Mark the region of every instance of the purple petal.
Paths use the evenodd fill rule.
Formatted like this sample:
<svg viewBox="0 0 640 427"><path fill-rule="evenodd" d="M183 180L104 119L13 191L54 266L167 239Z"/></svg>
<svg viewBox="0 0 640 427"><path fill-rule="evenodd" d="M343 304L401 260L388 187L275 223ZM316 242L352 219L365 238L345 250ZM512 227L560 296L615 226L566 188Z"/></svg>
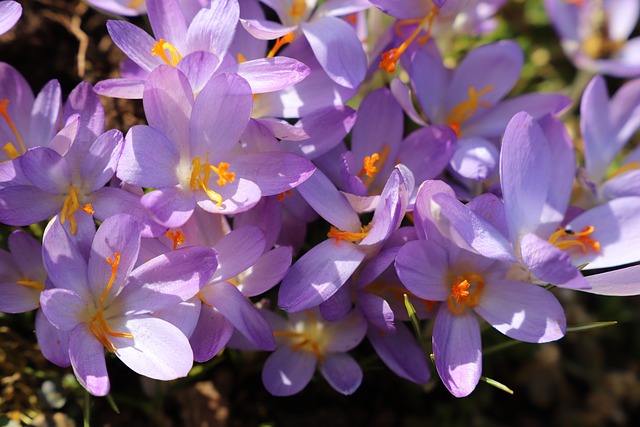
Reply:
<svg viewBox="0 0 640 427"><path fill-rule="evenodd" d="M262 377L263 383L266 389L272 394L276 396L289 396L297 393L303 389L309 382L315 370L316 364L316 358L314 354L303 350L299 351L292 351L287 347L281 347L271 354L263 366Z"/></svg>
<svg viewBox="0 0 640 427"><path fill-rule="evenodd" d="M232 336L234 329L233 325L228 321L224 315L212 307L203 306L201 310L197 325L190 338L190 342L194 355L194 360L198 362L205 362L211 359L222 350Z"/></svg>
<svg viewBox="0 0 640 427"><path fill-rule="evenodd" d="M3 34L13 27L22 15L22 6L16 1L2 1L0 4L0 35Z"/></svg>
<svg viewBox="0 0 640 427"><path fill-rule="evenodd" d="M221 74L212 78L197 96L194 104L190 127L190 146L192 155L199 155L204 158L206 154L222 158L237 144L249 121L253 104L251 89L246 81L237 75L233 74Z"/></svg>
<svg viewBox="0 0 640 427"><path fill-rule="evenodd" d="M582 290L585 292L601 295L614 296L634 296L640 294L640 265L624 268L618 270L605 272L587 277L587 281L591 287L591 289Z"/></svg>
<svg viewBox="0 0 640 427"><path fill-rule="evenodd" d="M180 154L170 140L157 130L148 126L133 126L127 133L123 151L118 164L117 177L129 184L150 188L170 187L178 184L177 170L180 159Z"/></svg>
<svg viewBox="0 0 640 427"><path fill-rule="evenodd" d="M409 87L396 77L390 82L390 88L395 98L409 118L417 124L425 127L427 124L416 110L414 106L411 92ZM415 56L419 56L417 52Z"/></svg>
<svg viewBox="0 0 640 427"><path fill-rule="evenodd" d="M342 20L334 17L325 16L302 24L302 29L317 59L332 80L342 86L349 88L357 88L364 79L366 71L366 58L361 43L353 29L349 24Z"/></svg>
<svg viewBox="0 0 640 427"><path fill-rule="evenodd" d="M148 312L168 307L195 296L211 277L217 265L217 257L215 251L211 248L196 246L192 246L178 249L156 257L146 262L134 270L129 277L127 285L118 297L121 302L124 311L130 311Z"/></svg>
<svg viewBox="0 0 640 427"><path fill-rule="evenodd" d="M96 191L105 186L112 178L116 171L116 166L120 157L124 144L123 136L120 131L114 129L104 133L92 144L86 157L81 167L81 175L85 181L85 185L92 191Z"/></svg>
<svg viewBox="0 0 640 427"><path fill-rule="evenodd" d="M356 245L349 242L339 241L328 239L314 247L294 264L282 282L279 293L279 306L287 311L295 312L314 307L326 300L338 290L353 273L365 257L365 253Z"/></svg>
<svg viewBox="0 0 640 427"><path fill-rule="evenodd" d="M29 136L30 141L39 141L39 145L43 141L50 141L57 132L59 123L61 119L62 107L62 97L60 83L56 80L50 80L42 89L35 99L31 113L31 119L32 127Z"/></svg>
<svg viewBox="0 0 640 427"><path fill-rule="evenodd" d="M211 3L208 8L201 9L196 15L189 26L187 34L187 45L194 51L206 51L214 53L218 58L222 58L229 48L233 40L236 28L239 18L239 8L237 0L222 0Z"/></svg>
<svg viewBox="0 0 640 427"><path fill-rule="evenodd" d="M254 37L260 40L272 40L283 36L296 30L299 26L284 26L278 23L261 19L239 19L244 29Z"/></svg>
<svg viewBox="0 0 640 427"><path fill-rule="evenodd" d="M21 313L37 309L39 306L39 302L40 290L30 287L11 282L7 283L0 283L0 295L2 295L2 299L0 299L0 312L5 313Z"/></svg>
<svg viewBox="0 0 640 427"><path fill-rule="evenodd" d="M399 249L395 264L398 275L404 285L415 295L423 299L433 301L444 301L450 296L450 290L447 285L448 271L448 253L440 246L429 241L419 240L410 242Z"/></svg>
<svg viewBox="0 0 640 427"><path fill-rule="evenodd" d="M0 190L0 222L8 225L25 226L30 225L51 217L61 210L65 197L51 194L29 185L17 185Z"/></svg>
<svg viewBox="0 0 640 427"><path fill-rule="evenodd" d="M260 228L253 226L244 226L234 230L220 239L214 246L219 258L218 266L211 280L215 282L223 281L231 279L252 266L260 257L264 253L265 247L265 236Z"/></svg>
<svg viewBox="0 0 640 427"><path fill-rule="evenodd" d="M19 269L31 279L44 282L46 275L42 261L42 246L36 239L26 232L20 230L16 230L9 235L8 240L8 245L9 249L12 254L21 254L18 256L12 257Z"/></svg>
<svg viewBox="0 0 640 427"><path fill-rule="evenodd" d="M187 30L187 25L178 0L148 0L147 7L149 22L153 32L157 40L163 39L175 46L180 50L185 46Z"/></svg>
<svg viewBox="0 0 640 427"><path fill-rule="evenodd" d="M521 255L524 263L539 280L558 286L570 288L584 289L588 288L588 284L578 269L574 267L570 256L565 252L557 248L550 243L533 234L527 234L521 240Z"/></svg>
<svg viewBox="0 0 640 427"><path fill-rule="evenodd" d="M243 275L239 288L244 296L251 297L259 295L274 287L284 277L291 265L292 261L292 256L291 249L287 247L277 247L261 256L259 260L248 270Z"/></svg>
<svg viewBox="0 0 640 427"><path fill-rule="evenodd" d="M65 159L54 150L44 147L37 147L27 151L24 155L20 157L20 166L25 176L30 180L33 185L42 190L52 194L63 194L68 193L71 182L71 176L72 172Z"/></svg>
<svg viewBox="0 0 640 427"><path fill-rule="evenodd" d="M358 363L349 355L345 353L335 353L327 355L319 365L319 369L323 376L332 387L337 391L345 395L353 394L360 385L362 381L363 373Z"/></svg>
<svg viewBox="0 0 640 427"><path fill-rule="evenodd" d="M566 334L566 320L562 306L552 293L543 288L533 284L503 280L487 283L481 295L479 304L473 309L496 329L509 337L522 341L536 343L543 343L558 340Z"/></svg>
<svg viewBox="0 0 640 427"><path fill-rule="evenodd" d="M157 66L163 63L162 59L156 56L152 56L152 50L157 41L140 28L128 22L120 20L109 20L106 25L109 33L114 43L133 61L149 73Z"/></svg>
<svg viewBox="0 0 640 427"><path fill-rule="evenodd" d="M450 163L452 169L463 177L476 181L482 181L488 178L493 172L498 163L499 154L498 150L493 143L485 139L476 137L464 138L458 140L456 148Z"/></svg>
<svg viewBox="0 0 640 427"><path fill-rule="evenodd" d="M164 380L170 380L186 376L193 365L193 354L187 339L177 327L163 320L152 317L122 317L111 320L111 329L132 334L134 339L128 338L113 337L112 341L117 350L116 354L130 369L139 374L153 379Z"/></svg>
<svg viewBox="0 0 640 427"><path fill-rule="evenodd" d="M189 126L194 100L193 92L187 77L175 67L164 65L156 68L150 75L145 87L143 97L143 104L147 121L150 126L158 130L168 138L179 151L186 152L189 139Z"/></svg>
<svg viewBox="0 0 640 427"><path fill-rule="evenodd" d="M482 358L480 330L476 314L472 310L468 310L458 315L451 312L446 304L442 304L435 319L432 343L436 367L439 375L447 389L456 397L464 397L470 394L475 388L480 379L482 367Z"/></svg>
<svg viewBox="0 0 640 427"><path fill-rule="evenodd" d="M609 99L605 79L600 76L595 76L584 91L580 112L580 126L584 141L584 149L586 168L589 177L596 182L603 178L619 147L612 143L615 131L611 126L609 112Z"/></svg>
<svg viewBox="0 0 640 427"><path fill-rule="evenodd" d="M201 292L203 298L216 308L219 312L223 314L239 332L256 345L259 349L271 351L275 349L275 342L271 328L258 309L250 303L234 285L226 282L219 282L204 287Z"/></svg>
<svg viewBox="0 0 640 427"><path fill-rule="evenodd" d="M515 243L521 235L535 230L539 222L542 211L550 187L551 165L550 152L542 130L529 114L522 112L515 115L508 125L504 135L500 161L500 173L503 196L511 240Z"/></svg>
<svg viewBox="0 0 640 427"><path fill-rule="evenodd" d="M42 310L50 323L60 330L70 331L79 324L84 322L84 316L87 311L87 307L92 303L84 299L73 291L61 288L54 288L43 291L40 297L40 302L42 306Z"/></svg>
<svg viewBox="0 0 640 427"><path fill-rule="evenodd" d="M419 384L426 384L430 378L430 371L427 362L427 358L422 349L417 343L413 335L403 323L398 323L396 326L396 333L391 333L383 331L370 327L367 335L376 352L382 360L396 375Z"/></svg>
<svg viewBox="0 0 640 427"><path fill-rule="evenodd" d="M143 99L145 80L126 78L114 78L100 81L95 85L94 89L97 94L115 98L134 99Z"/></svg>
<svg viewBox="0 0 640 427"><path fill-rule="evenodd" d="M157 222L166 227L179 227L185 223L191 216L196 205L193 194L176 187L158 189L146 194L142 197L141 202L149 211L151 215Z"/></svg>
<svg viewBox="0 0 640 427"><path fill-rule="evenodd" d="M247 80L254 94L280 90L295 84L304 79L310 73L310 69L300 61L290 58L278 56L276 57L252 60L240 63L237 68L237 74Z"/></svg>
<svg viewBox="0 0 640 427"><path fill-rule="evenodd" d="M220 59L210 52L196 51L186 56L178 63L177 68L182 71L189 81L191 85L192 89L195 94L199 93L216 71L220 65Z"/></svg>
<svg viewBox="0 0 640 427"><path fill-rule="evenodd" d="M77 379L80 384L92 394L96 396L104 396L108 394L110 389L110 385L104 353L104 347L89 330L85 324L79 324L72 332L69 341L69 349L70 361Z"/></svg>
<svg viewBox="0 0 640 427"><path fill-rule="evenodd" d="M360 311L354 308L348 315L337 321L326 323L324 330L330 338L326 344L325 350L328 352L346 352L356 347L365 337L367 329L367 323Z"/></svg>
<svg viewBox="0 0 640 427"><path fill-rule="evenodd" d="M45 317L41 310L36 312L35 327L35 331L38 344L45 358L56 365L63 367L69 367L71 364L69 352L69 340L71 333L67 331L62 331L54 327Z"/></svg>
<svg viewBox="0 0 640 427"><path fill-rule="evenodd" d="M240 156L233 160L233 167L238 176L254 182L259 186L263 196L276 195L296 187L310 177L316 169L312 162L304 157L293 153L283 152L265 152L263 153L253 153Z"/></svg>
<svg viewBox="0 0 640 427"><path fill-rule="evenodd" d="M260 200L262 195L260 189L257 184L241 177L237 177L232 183L221 187L214 184L210 188L221 195L223 201L221 207L208 198L204 192L197 193L198 201L198 206L204 210L216 214L233 214L243 212L255 206Z"/></svg>

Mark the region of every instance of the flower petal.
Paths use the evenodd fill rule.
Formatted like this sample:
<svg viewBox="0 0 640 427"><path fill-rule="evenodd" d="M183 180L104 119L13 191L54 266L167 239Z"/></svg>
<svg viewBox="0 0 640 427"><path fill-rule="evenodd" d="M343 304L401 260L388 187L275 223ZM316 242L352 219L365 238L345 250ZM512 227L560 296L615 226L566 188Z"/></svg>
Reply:
<svg viewBox="0 0 640 427"><path fill-rule="evenodd" d="M270 393L276 396L289 396L300 392L309 382L315 370L316 364L316 359L313 353L305 351L292 351L287 347L281 347L271 354L265 362L262 371L262 380L265 387Z"/></svg>
<svg viewBox="0 0 640 427"><path fill-rule="evenodd" d="M78 324L71 333L69 341L69 349L70 361L75 375L79 383L94 396L105 396L109 393L110 387L110 383L106 367L106 362L104 354L104 347L89 330L86 324Z"/></svg>
<svg viewBox="0 0 640 427"><path fill-rule="evenodd" d="M360 385L362 381L363 375L362 370L357 362L349 355L345 353L333 353L325 356L324 360L320 363L318 367L322 375L333 388L340 393L346 395L353 394Z"/></svg>

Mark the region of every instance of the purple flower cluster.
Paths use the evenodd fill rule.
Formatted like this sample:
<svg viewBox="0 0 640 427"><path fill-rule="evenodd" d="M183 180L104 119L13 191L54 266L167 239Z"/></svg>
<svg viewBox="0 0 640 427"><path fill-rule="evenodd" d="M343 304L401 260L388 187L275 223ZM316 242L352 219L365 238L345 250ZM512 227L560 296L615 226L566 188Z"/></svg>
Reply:
<svg viewBox="0 0 640 427"><path fill-rule="evenodd" d="M113 354L139 375L164 381L186 376L194 363L210 360L226 347L270 351L261 376L272 395L288 396L303 390L317 370L338 393L351 394L359 387L364 373L350 351L367 338L383 362L399 376L420 384L430 381L428 356L408 326L407 299L420 319L434 322L431 342L436 371L447 389L458 398L472 393L482 374L481 326L484 322L511 339L540 344L562 338L568 331L564 312L552 286L603 295L640 295L637 266L589 276L588 271L640 262L640 148L626 145L640 126L640 80L628 81L610 99L603 77L595 76L584 92L580 108L581 147L576 148L559 116L569 109L572 100L558 92L509 96L523 69L523 51L515 41L506 40L473 48L452 68L443 58L457 34L484 34L496 27L493 17L505 1L345 0L261 0L279 21L269 21L257 0L91 0L93 6L125 17L147 12L152 34L124 20L108 20L108 34L129 58L121 64L122 77L78 85L63 103L60 85L52 80L35 96L18 70L0 62L0 223L22 228L46 220L42 243L20 228L8 236L9 251L0 250L0 310L9 314L36 310L36 335L44 356L56 365L71 366L80 384L93 395L104 396L111 390L104 351ZM575 65L614 75L634 75L633 39L624 45L639 11L626 15L618 9L633 2L583 1L546 1L549 12ZM105 129L105 113L98 95L142 99L147 125L133 126L125 132ZM608 7L598 52L581 23L594 23L596 4ZM17 2L0 1L0 33L7 31L21 14ZM366 28L380 10L396 19L383 31ZM322 240L305 241L308 227L321 230Z"/></svg>

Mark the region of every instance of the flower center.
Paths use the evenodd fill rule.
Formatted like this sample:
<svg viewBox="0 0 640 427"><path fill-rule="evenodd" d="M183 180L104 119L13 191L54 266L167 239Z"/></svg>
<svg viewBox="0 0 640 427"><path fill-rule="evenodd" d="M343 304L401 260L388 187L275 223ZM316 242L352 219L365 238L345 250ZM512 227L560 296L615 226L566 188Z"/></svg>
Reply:
<svg viewBox="0 0 640 427"><path fill-rule="evenodd" d="M78 197L78 189L70 185L69 189L69 193L64 202L60 214L60 223L63 225L68 218L72 235L76 233L77 225L74 214L78 209L80 209L93 216L94 211L90 203L81 206Z"/></svg>
<svg viewBox="0 0 640 427"><path fill-rule="evenodd" d="M225 162L220 162L217 167L208 163L208 157L205 158L204 164L199 156L193 159L191 167L190 188L195 191L198 188L203 190L211 200L215 202L218 206L222 206L222 196L208 187L208 182L212 171L218 175L217 184L222 187L234 181L235 177L234 172L228 172L229 164Z"/></svg>
<svg viewBox="0 0 640 427"><path fill-rule="evenodd" d="M455 278L451 288L451 293L447 300L448 307L453 314L460 314L464 312L466 307L473 307L478 305L479 301L479 295L481 294L485 284L483 279L478 273L466 273Z"/></svg>
<svg viewBox="0 0 640 427"><path fill-rule="evenodd" d="M171 231L166 231L165 236L169 238L173 243L173 250L176 250L178 246L184 243L186 237L184 233L183 234L181 230L176 230L175 232Z"/></svg>
<svg viewBox="0 0 640 427"><path fill-rule="evenodd" d="M306 0L294 0L288 14L297 21L306 11L307 6L306 4Z"/></svg>
<svg viewBox="0 0 640 427"><path fill-rule="evenodd" d="M335 243L338 244L340 240L345 240L357 244L359 243L367 236L373 225L373 223L371 223L366 226L361 227L359 232L348 232L342 231L332 226L327 234L327 238L334 238L336 239Z"/></svg>
<svg viewBox="0 0 640 427"><path fill-rule="evenodd" d="M385 163L388 157L390 149L388 145L384 145L382 149L380 154L376 152L372 153L371 156L366 156L363 160L363 166L359 173L358 172L358 177L362 179L365 186L369 187L369 186L381 168Z"/></svg>
<svg viewBox="0 0 640 427"><path fill-rule="evenodd" d="M171 44L167 42L162 38L155 43L152 49L151 54L153 56L158 56L165 61L168 65L176 66L182 58L182 56L176 48ZM166 55L168 51L169 55Z"/></svg>
<svg viewBox="0 0 640 427"><path fill-rule="evenodd" d="M5 153L9 159L14 159L22 154L26 153L26 148L22 139L14 123L8 113L7 106L11 100L8 99L0 99L0 115L4 118L15 137L17 142L19 146L20 152L12 142L7 142L2 148Z"/></svg>
<svg viewBox="0 0 640 427"><path fill-rule="evenodd" d="M579 232L575 232L569 229L565 229L561 227L549 237L548 241L555 246L562 250L567 250L573 247L578 247L583 254L591 250L594 252L600 252L600 243L589 236L596 230L593 226L587 226Z"/></svg>
<svg viewBox="0 0 640 427"><path fill-rule="evenodd" d="M110 278L104 291L99 300L99 305L98 310L89 323L89 328L94 335L104 346L108 351L113 353L117 351L117 349L109 337L134 338L133 334L113 331L108 325L104 317L104 301L112 286L116 276L120 260L120 254L115 251L113 260L110 258L106 258L107 263L109 263L112 270Z"/></svg>
<svg viewBox="0 0 640 427"><path fill-rule="evenodd" d="M310 321L296 324L296 330L284 331L273 331L274 337L278 337L289 338L292 343L290 349L293 351L308 351L313 353L321 363L324 357L324 344L326 336L324 329L324 324L318 321L314 315L309 311L305 312Z"/></svg>
<svg viewBox="0 0 640 427"><path fill-rule="evenodd" d="M460 127L462 123L470 119L477 111L478 107L483 107L487 108L491 106L490 102L482 101L479 98L493 90L495 86L488 85L477 92L474 86L470 86L468 90L468 98L462 101L453 107L447 116L446 120L448 125L452 128L458 137L460 136Z"/></svg>
<svg viewBox="0 0 640 427"><path fill-rule="evenodd" d="M399 26L411 24L418 22L418 26L411 34L399 47L391 49L381 54L382 59L379 64L379 68L385 69L386 71L390 73L394 72L398 61L403 54L424 28L425 33L426 34L419 39L419 43L424 44L430 39L433 23L440 9L434 6L424 18L420 20L412 20L400 21Z"/></svg>

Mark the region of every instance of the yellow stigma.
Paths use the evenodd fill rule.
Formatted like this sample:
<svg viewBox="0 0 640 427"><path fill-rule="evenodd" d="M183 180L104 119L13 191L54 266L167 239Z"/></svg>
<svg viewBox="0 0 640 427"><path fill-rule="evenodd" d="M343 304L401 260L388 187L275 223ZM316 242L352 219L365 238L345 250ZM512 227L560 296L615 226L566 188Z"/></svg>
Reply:
<svg viewBox="0 0 640 427"><path fill-rule="evenodd" d="M108 325L104 317L104 301L112 286L116 276L120 260L120 254L115 251L113 260L110 258L106 258L107 263L109 263L112 270L110 278L106 286L104 291L99 300L98 310L92 318L89 324L89 328L94 335L103 345L108 351L113 353L118 350L108 336L133 339L135 337L132 334L128 333L113 331Z"/></svg>
<svg viewBox="0 0 640 427"><path fill-rule="evenodd" d="M418 22L418 26L414 31L399 47L391 49L381 54L382 59L378 67L384 69L388 72L391 73L395 71L397 63L402 55L416 38L417 38L424 27L425 35L419 38L419 43L424 44L430 39L433 24L438 14L440 9L434 6L424 18L420 20L407 20L398 22L398 26L409 25Z"/></svg>
<svg viewBox="0 0 640 427"><path fill-rule="evenodd" d="M232 172L228 172L229 164L225 162L220 162L217 167L208 163L208 156L203 164L201 158L197 157L193 159L191 167L190 188L193 190L202 189L211 200L215 202L217 206L222 206L222 196L208 187L208 182L212 171L215 172L218 176L216 183L221 187L233 182L235 178L235 174Z"/></svg>
<svg viewBox="0 0 640 427"><path fill-rule="evenodd" d="M158 56L164 60L168 65L176 66L182 58L182 56L176 48L171 44L167 42L163 39L161 39L154 44L151 52L152 56ZM170 54L167 57L167 51Z"/></svg>
<svg viewBox="0 0 640 427"><path fill-rule="evenodd" d="M452 128L458 137L460 136L460 127L462 123L470 119L477 111L478 107L483 107L487 108L491 106L491 104L485 101L481 101L479 98L494 90L494 86L488 85L477 92L474 86L470 86L468 90L468 98L459 103L453 107L447 116L446 120L448 125Z"/></svg>
<svg viewBox="0 0 640 427"><path fill-rule="evenodd" d="M569 229L565 229L558 226L558 230L549 237L548 241L555 246L562 250L567 250L574 247L579 249L583 254L590 250L594 252L600 252L600 243L594 239L590 237L595 230L594 226L587 226L579 232L575 232Z"/></svg>
<svg viewBox="0 0 640 427"><path fill-rule="evenodd" d="M130 2L126 4L126 7L133 8L133 9L137 8L141 6L145 3L145 0L131 0Z"/></svg>
<svg viewBox="0 0 640 427"><path fill-rule="evenodd" d="M367 236L373 225L373 223L371 223L366 226L360 228L360 232L348 232L342 231L332 226L329 231L327 235L328 238L334 238L336 239L335 243L338 244L342 240L348 241L354 243L359 243Z"/></svg>
<svg viewBox="0 0 640 427"><path fill-rule="evenodd" d="M363 166L359 173L358 172L358 177L362 179L365 186L369 187L380 170L387 160L389 153L390 149L388 145L384 145L380 153L375 152L370 155L372 156L366 156L363 160Z"/></svg>
<svg viewBox="0 0 640 427"><path fill-rule="evenodd" d="M75 235L77 228L77 224L74 215L77 210L80 209L93 216L94 212L91 203L81 206L78 197L78 191L75 187L71 186L69 188L69 193L64 202L60 214L60 223L63 224L69 219L71 233Z"/></svg>
<svg viewBox="0 0 640 427"><path fill-rule="evenodd" d="M186 238L185 234L182 231L178 230L174 232L172 231L167 231L165 235L167 237L173 242L173 250L176 250L178 246L184 243Z"/></svg>
<svg viewBox="0 0 640 427"><path fill-rule="evenodd" d="M478 305L479 301L479 296L484 288L484 280L478 273L467 273L455 277L451 289L451 293L447 300L448 307L452 313L457 314L463 313L467 307L473 307Z"/></svg>
<svg viewBox="0 0 640 427"><path fill-rule="evenodd" d="M295 36L293 32L291 32L279 38L277 38L274 45L267 55L268 56L265 57L270 58L274 57L279 50L285 45L290 43L294 40Z"/></svg>
<svg viewBox="0 0 640 427"><path fill-rule="evenodd" d="M19 150L15 147L13 143L9 142L3 145L3 150L7 155L9 159L13 159L26 152L26 148L22 139L17 129L8 112L7 106L11 100L8 99L0 99L0 115L4 118L15 137L17 142L19 146Z"/></svg>

